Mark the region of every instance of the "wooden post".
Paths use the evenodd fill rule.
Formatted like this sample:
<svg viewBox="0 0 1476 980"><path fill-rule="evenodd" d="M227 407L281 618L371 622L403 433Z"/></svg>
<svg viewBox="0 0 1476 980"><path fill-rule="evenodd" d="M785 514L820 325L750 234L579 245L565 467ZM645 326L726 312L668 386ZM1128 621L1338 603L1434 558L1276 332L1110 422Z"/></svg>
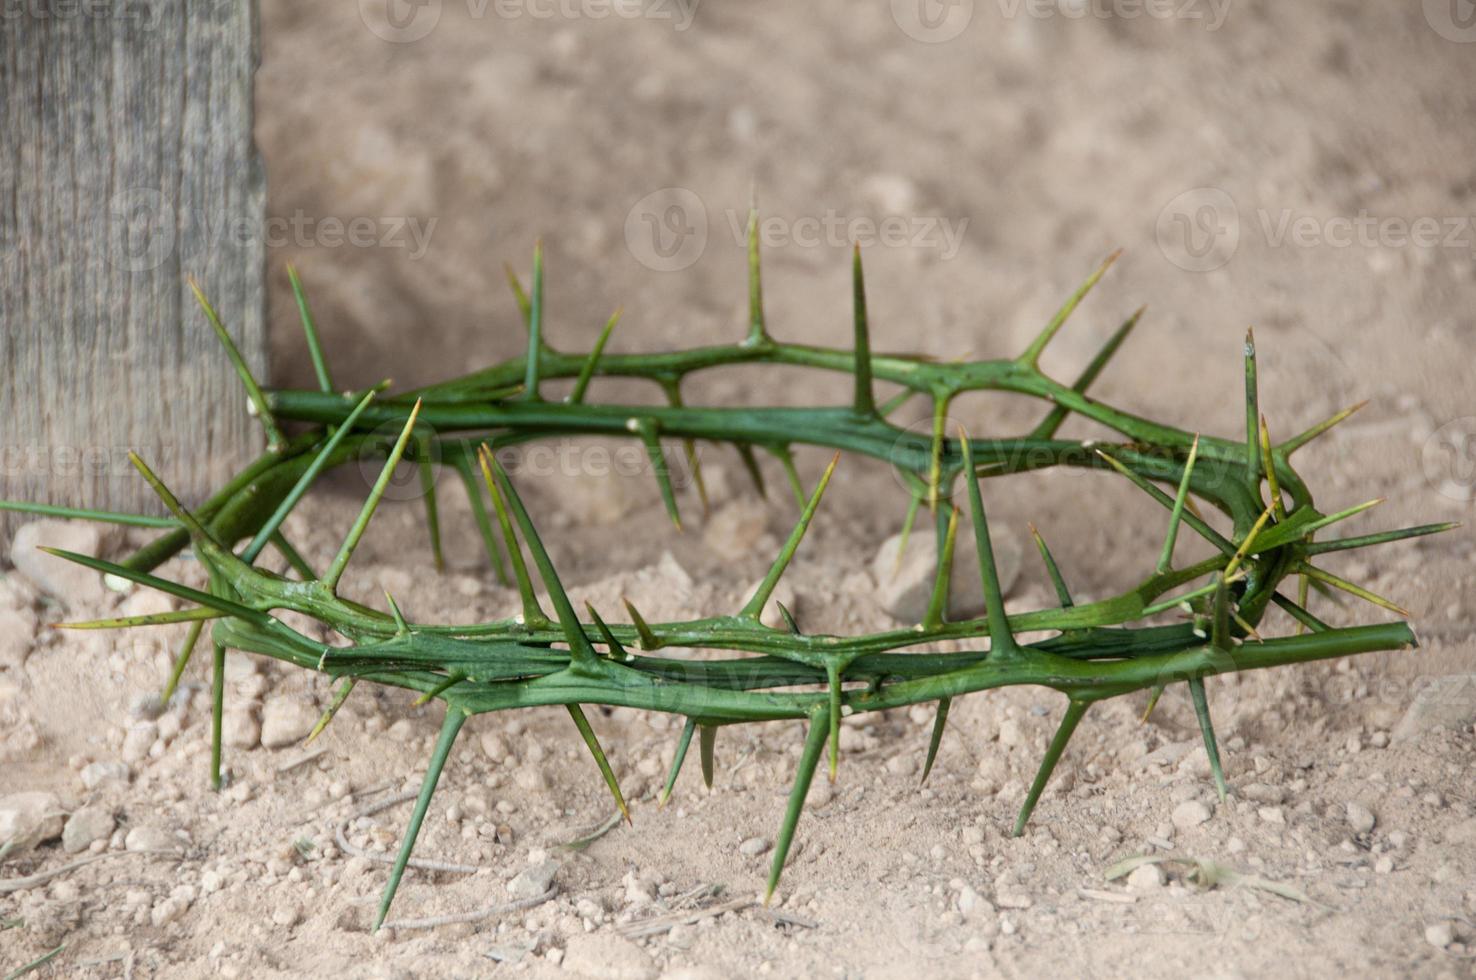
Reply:
<svg viewBox="0 0 1476 980"><path fill-rule="evenodd" d="M187 278L193 276L215 304L254 372L264 372L264 174L253 144L252 76L257 63L255 3L250 0L77 0L68 3L8 4L0 12L0 497L160 514L156 500L125 459L136 448L188 503L219 483L262 447L262 434L225 354L190 294ZM19 522L0 514L0 539Z"/></svg>

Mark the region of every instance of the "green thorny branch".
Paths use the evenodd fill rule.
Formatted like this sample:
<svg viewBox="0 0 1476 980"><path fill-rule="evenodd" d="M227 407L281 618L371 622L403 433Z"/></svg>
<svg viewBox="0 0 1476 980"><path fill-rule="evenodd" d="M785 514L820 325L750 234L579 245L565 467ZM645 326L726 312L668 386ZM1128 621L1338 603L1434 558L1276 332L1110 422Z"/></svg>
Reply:
<svg viewBox="0 0 1476 980"><path fill-rule="evenodd" d="M680 714L687 720L661 800L668 799L694 732L699 732L704 775L710 784L717 728L749 721L800 720L809 728L768 877L769 896L777 885L814 771L828 743L830 778L835 778L841 716L926 702L939 706L925 772L937 754L952 697L1012 685L1042 685L1065 694L1068 706L1013 829L1020 833L1079 721L1094 702L1184 682L1196 708L1217 787L1225 788L1204 685L1210 676L1414 645L1404 621L1333 629L1304 608L1308 580L1398 611L1392 603L1311 564L1316 555L1438 532L1443 524L1314 543L1314 534L1371 506L1323 515L1289 460L1295 451L1345 417L1345 413L1275 445L1257 407L1254 342L1245 344L1247 432L1242 440L1203 438L1102 404L1085 393L1138 321L1141 310L1123 323L1074 384L1062 385L1039 370L1039 356L1115 257L1093 273L1028 347L1014 359L943 363L919 356L872 353L859 250L854 257L854 342L848 350L780 342L771 336L763 313L757 244L750 221L748 332L740 343L657 354L605 354L615 315L587 356L561 353L545 339L542 249L535 253L531 294L509 273L529 341L525 356L405 395L334 391L311 313L294 272L291 276L319 385L316 391L265 391L252 379L216 312L199 296L268 433L268 451L192 512L135 456L135 463L173 515L162 519L13 502L2 508L163 528L166 533L122 563L62 552L62 557L173 595L185 604L178 612L69 625L92 628L191 623L171 689L208 621L215 654L213 781L218 785L223 652L230 648L260 654L326 674L341 684L315 735L361 681L397 686L446 703L445 723L379 910L381 922L405 868L443 765L468 715L536 705L565 705L623 813L630 814L582 704L622 706ZM679 521L662 443L680 443L695 466L694 441L732 445L763 492L755 449L779 458L802 505L801 517L754 596L733 615L651 624L627 601L624 622L608 622L591 606L579 617L496 450L531 440L596 434L635 437L649 450L666 508ZM980 576L987 615L963 622L944 621L945 581L940 581L924 623L859 637L803 634L784 608L785 628L769 628L759 618L810 524L836 463L807 496L792 463L795 443L874 457L891 463L909 487L908 523L924 503L936 512L942 554L950 555L961 517L938 508L962 475L980 567L937 572ZM981 480L1063 464L1119 473L1164 505L1169 525L1147 577L1118 596L1078 605L1042 537L1034 536L1061 605L1007 617L990 544ZM337 584L400 462L419 467L437 556L434 466L454 469L468 490L493 570L521 594L523 613L513 620L457 625L412 624L389 596L386 612L338 597ZM689 374L740 364L790 365L848 374L855 389L845 405L802 408L691 406L679 394ZM384 460L379 478L328 570L314 572L282 535L283 521L326 468L365 458ZM1049 404L1042 421L1022 438L973 438L946 430L947 407L958 396L983 389L1017 393ZM660 386L666 405L619 405L586 400L593 378L643 378ZM194 590L150 573L188 543L209 571L209 591ZM920 394L932 400L933 430L922 437L887 420L908 397ZM1071 413L1099 423L1123 437L1112 444L1056 437ZM297 632L273 613L284 610L313 617L350 643L331 647ZM1209 543L1215 556L1175 569L1175 541L1184 525ZM1265 612L1274 603L1298 624L1294 636L1263 636ZM657 656L664 647L734 651L742 656L697 661ZM253 564L269 543L283 554L298 578L277 575ZM1230 518L1229 536L1215 529L1192 498ZM946 639L969 646L953 654L914 651ZM900 386L900 395L878 402L876 382ZM1286 580L1300 578L1300 602L1279 591ZM312 426L289 438L280 426L288 420ZM553 382L573 379L569 394L555 401ZM537 600L535 570L553 610ZM1016 638L1026 631L1050 636L1027 644ZM1178 611L1178 622L1151 622Z"/></svg>

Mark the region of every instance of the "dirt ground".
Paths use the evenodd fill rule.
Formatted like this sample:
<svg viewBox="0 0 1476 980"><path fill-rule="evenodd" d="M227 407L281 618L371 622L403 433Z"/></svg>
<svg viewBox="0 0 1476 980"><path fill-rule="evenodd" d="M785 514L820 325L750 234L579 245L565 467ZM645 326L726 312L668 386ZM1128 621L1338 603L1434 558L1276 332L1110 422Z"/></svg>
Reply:
<svg viewBox="0 0 1476 980"><path fill-rule="evenodd" d="M958 358L1016 355L1074 286L1114 247L1127 251L1045 357L1046 370L1069 379L1131 309L1150 304L1136 335L1093 391L1110 403L1185 427L1230 435L1241 425L1241 336L1255 326L1266 415L1283 438L1364 397L1372 404L1297 459L1325 511L1386 496L1357 531L1472 516L1476 326L1476 39L1467 4L1172 0L769 2L539 0L308 5L262 0L258 138L268 170L273 383L312 383L284 266L302 268L339 385L427 383L520 351L522 336L500 266L527 270L535 238L548 248L549 332L555 346L586 350L613 308L626 311L610 350L652 350L738 338L746 316L740 225L754 196L765 215L766 310L775 336L831 345L849 341L849 241L865 245L874 346ZM1021 840L1007 830L1063 706L1058 694L1023 689L960 699L928 787L917 787L932 715L908 710L847 720L839 782L816 787L775 906L755 908L801 740L797 723L723 730L712 791L690 762L668 807L654 805L679 729L665 717L621 710L595 718L635 817L579 852L563 848L610 815L604 788L561 711L473 719L445 775L416 855L478 870L407 875L391 917L404 920L471 912L540 888L555 863L551 900L470 923L365 931L409 806L362 813L418 783L440 716L398 693L357 692L312 751L295 738L328 699L322 680L241 659L231 665L227 791L208 792L209 679L197 669L162 716L144 711L184 630L60 634L51 621L166 608L156 596L106 593L96 581L0 577L0 794L51 792L77 828L0 863L0 972L66 946L38 976L652 977L1471 976L1476 947L1476 654L1470 528L1328 563L1410 608L1420 650L1216 681L1211 694L1233 793L1218 803L1186 697L1171 691L1146 725L1138 698L1090 714ZM608 610L627 594L651 617L694 617L737 605L795 516L790 501L757 507L735 458L708 458L712 516L684 492L685 534L667 525L654 484L559 470L523 482L573 593ZM1152 567L1164 514L1122 482L1063 474L1002 487L990 522L1022 539L1027 519L1040 526L1080 596L1116 593ZM789 579L804 628L849 633L896 625L879 606L871 558L900 524L906 497L884 466L848 459ZM471 621L513 614L517 598L489 577L461 494L444 493L451 569L435 575L414 500L382 510L352 568L348 587L370 600L387 587L415 618ZM839 402L846 382L743 370L688 389L688 401L719 404ZM348 473L289 523L289 534L320 567L332 555L365 487ZM1301 893L1299 901L1247 883L1199 889L1180 865L1108 883L1107 868L1135 854L1189 855ZM981 397L954 409L972 431L1008 434L1033 424L1040 407ZM1028 559L1009 601L1022 610L1051 602L1045 573ZM1320 601L1319 614L1339 623L1380 621L1382 610ZM8 883L92 854L99 860L31 888ZM80 544L119 555L128 541L107 535ZM165 570L190 581L200 569L180 559Z"/></svg>

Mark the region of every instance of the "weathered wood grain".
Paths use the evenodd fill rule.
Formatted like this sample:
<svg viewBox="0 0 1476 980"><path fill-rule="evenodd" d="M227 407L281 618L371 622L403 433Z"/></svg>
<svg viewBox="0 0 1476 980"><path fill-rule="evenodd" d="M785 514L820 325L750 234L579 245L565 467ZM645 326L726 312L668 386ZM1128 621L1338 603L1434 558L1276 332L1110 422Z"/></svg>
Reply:
<svg viewBox="0 0 1476 980"><path fill-rule="evenodd" d="M257 62L255 3L251 2L165 0L7 4L0 25L0 497L158 513L157 502L125 458L136 447L188 501L220 482L261 445L261 434L229 364L188 290L187 277L193 276L215 303L254 371L265 372L263 250L264 174L253 144L252 78Z"/></svg>

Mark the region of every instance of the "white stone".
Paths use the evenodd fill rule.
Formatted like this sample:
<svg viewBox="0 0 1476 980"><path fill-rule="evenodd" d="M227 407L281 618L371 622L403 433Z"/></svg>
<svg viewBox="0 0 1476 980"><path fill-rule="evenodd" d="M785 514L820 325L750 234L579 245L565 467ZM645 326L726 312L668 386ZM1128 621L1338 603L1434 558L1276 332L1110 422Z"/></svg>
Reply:
<svg viewBox="0 0 1476 980"><path fill-rule="evenodd" d="M250 708L240 707L225 709L222 719L222 743L227 747L248 749L256 747L260 742L261 727L254 712Z"/></svg>
<svg viewBox="0 0 1476 980"><path fill-rule="evenodd" d="M139 721L130 725L125 735L121 751L124 762L137 763L147 758L150 748L158 736L158 727L153 721Z"/></svg>
<svg viewBox="0 0 1476 980"><path fill-rule="evenodd" d="M531 899L541 896L548 891L559 868L559 864L556 860L548 859L533 865L520 872L509 881L506 887L509 896L516 900Z"/></svg>
<svg viewBox="0 0 1476 980"><path fill-rule="evenodd" d="M79 779L88 790L95 790L107 786L126 786L131 778L130 768L124 763L112 760L91 762L79 772Z"/></svg>
<svg viewBox="0 0 1476 980"><path fill-rule="evenodd" d="M571 936L566 945L562 968L570 973L605 980L655 980L659 971L645 950L629 940L608 931Z"/></svg>
<svg viewBox="0 0 1476 980"><path fill-rule="evenodd" d="M289 696L278 696L267 701L262 712L260 739L262 745L270 750L295 744L305 738L317 723L320 713L314 704L301 698Z"/></svg>
<svg viewBox="0 0 1476 980"><path fill-rule="evenodd" d="M54 794L37 791L27 791L0 797L0 848L9 848L9 856L18 855L45 841L55 838L63 832L64 812L58 799Z"/></svg>
<svg viewBox="0 0 1476 980"><path fill-rule="evenodd" d="M1355 833L1362 834L1370 833L1375 828L1376 818L1372 811L1365 805L1358 801L1349 801L1346 805L1346 817L1349 825Z"/></svg>
<svg viewBox="0 0 1476 980"><path fill-rule="evenodd" d="M900 533L888 539L880 546L872 565L872 574L878 584L876 592L877 601L886 612L902 622L918 622L925 615L935 583L938 558L936 535L921 518L910 535L899 564ZM947 606L948 617L955 620L976 617L984 613L982 584L979 576L977 552L971 530L961 525L957 533ZM991 543L1002 593L1008 595L1018 577L1022 556L1021 544L1008 528L991 526Z"/></svg>
<svg viewBox="0 0 1476 980"><path fill-rule="evenodd" d="M1127 885L1130 890L1137 892L1148 892L1157 890L1164 885L1166 879L1162 868L1156 864L1143 864L1133 870L1127 877Z"/></svg>
<svg viewBox="0 0 1476 980"><path fill-rule="evenodd" d="M41 546L57 548L96 558L102 546L102 534L97 526L87 523L48 519L27 523L16 529L12 539L10 558L16 569L39 588L72 608L101 602L105 594L102 578L98 573L75 563L37 550Z"/></svg>
<svg viewBox="0 0 1476 980"><path fill-rule="evenodd" d="M738 848L739 852L745 856L756 857L766 853L772 845L770 841L763 837L752 837L741 842Z"/></svg>
<svg viewBox="0 0 1476 980"><path fill-rule="evenodd" d="M67 819L62 834L62 846L65 853L77 853L88 848L94 841L103 840L111 836L116 824L114 817L111 811L102 807L92 806L84 806L76 811Z"/></svg>
<svg viewBox="0 0 1476 980"><path fill-rule="evenodd" d="M1171 818L1175 827L1181 830L1186 830L1200 825L1208 821L1212 815L1210 808L1202 802L1197 800L1189 800L1178 805L1174 810Z"/></svg>
<svg viewBox="0 0 1476 980"><path fill-rule="evenodd" d="M1443 949L1455 942L1456 937L1453 925L1449 920L1430 924L1425 928L1424 935L1426 942L1437 948Z"/></svg>
<svg viewBox="0 0 1476 980"><path fill-rule="evenodd" d="M179 842L168 830L156 824L143 824L129 830L125 839L125 847L127 851L161 852L175 851L179 849Z"/></svg>

